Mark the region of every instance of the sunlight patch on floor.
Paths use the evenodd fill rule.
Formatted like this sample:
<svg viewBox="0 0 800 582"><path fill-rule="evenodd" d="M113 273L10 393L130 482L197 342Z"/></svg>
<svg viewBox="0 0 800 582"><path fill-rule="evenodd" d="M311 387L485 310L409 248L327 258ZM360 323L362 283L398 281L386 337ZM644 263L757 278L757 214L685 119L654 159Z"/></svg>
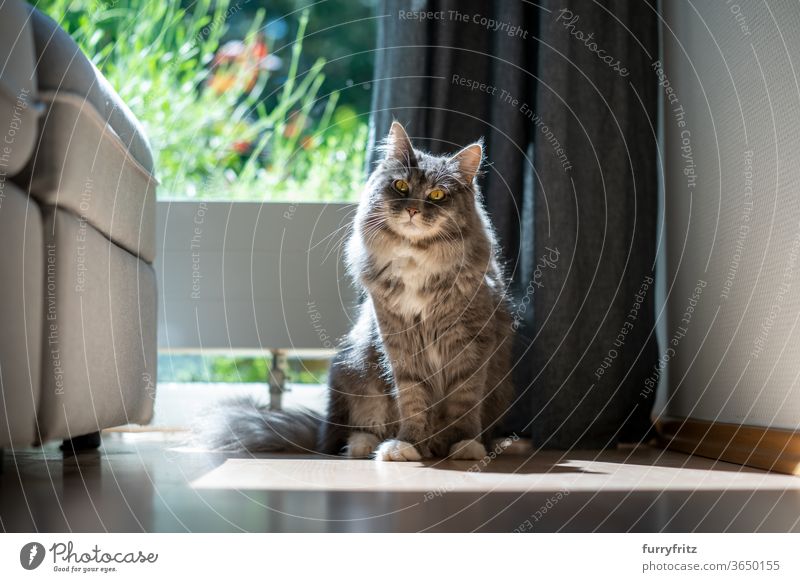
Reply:
<svg viewBox="0 0 800 582"><path fill-rule="evenodd" d="M663 451L655 455L649 453L640 459L635 452L626 460L617 453L571 453L561 460L557 453L540 453L531 458L517 457L500 457L483 466L480 462L431 460L422 462L384 463L368 460L328 459L310 456L303 458L275 458L231 459L192 482L192 488L200 489L343 491L397 491L429 493L492 491L498 492L569 491L751 490L755 489L800 490L800 478L769 473Z"/></svg>

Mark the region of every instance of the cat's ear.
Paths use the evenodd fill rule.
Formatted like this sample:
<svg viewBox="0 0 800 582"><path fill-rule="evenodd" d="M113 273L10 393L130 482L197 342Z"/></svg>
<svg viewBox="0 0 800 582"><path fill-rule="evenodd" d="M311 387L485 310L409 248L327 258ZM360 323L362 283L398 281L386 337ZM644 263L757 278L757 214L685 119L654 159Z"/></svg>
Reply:
<svg viewBox="0 0 800 582"><path fill-rule="evenodd" d="M483 159L483 146L481 140L462 149L451 158L451 161L455 161L458 165L459 170L467 185L471 185L475 176L479 170Z"/></svg>
<svg viewBox="0 0 800 582"><path fill-rule="evenodd" d="M386 159L393 159L398 160L410 167L416 165L416 160L411 142L403 126L398 121L393 121L388 135L386 139L384 147Z"/></svg>

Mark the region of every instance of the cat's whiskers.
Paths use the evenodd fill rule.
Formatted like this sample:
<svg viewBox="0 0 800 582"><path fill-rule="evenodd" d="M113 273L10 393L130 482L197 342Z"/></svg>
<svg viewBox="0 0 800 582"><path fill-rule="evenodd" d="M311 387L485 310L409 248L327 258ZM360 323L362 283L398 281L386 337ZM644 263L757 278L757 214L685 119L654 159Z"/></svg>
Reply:
<svg viewBox="0 0 800 582"><path fill-rule="evenodd" d="M348 210L348 214L342 218L341 225L332 232L325 236L309 248L309 251L315 250L320 245L327 241L330 243L330 241L336 240L337 235L344 232L344 236L339 239L337 243L338 244L347 239L353 224L351 216L357 211L357 207ZM326 251L329 251L329 246L326 246Z"/></svg>
<svg viewBox="0 0 800 582"><path fill-rule="evenodd" d="M386 227L385 221L382 221L377 224L373 225L369 228L362 231L362 236L365 246L369 247L377 238L377 236L383 232Z"/></svg>
<svg viewBox="0 0 800 582"><path fill-rule="evenodd" d="M326 262L328 258L335 253L338 257L349 237L354 225L352 219L342 226L338 228L332 233L326 237L330 241L335 240L334 243L326 248L326 254L324 259ZM375 220L382 221L383 217L377 214L367 216L363 223L365 227L370 227ZM357 211L357 206L349 210L348 214L342 219L345 220ZM382 208L384 203L380 202L373 205L374 208ZM338 233L343 233L343 235L337 238ZM317 243L312 249L321 244Z"/></svg>

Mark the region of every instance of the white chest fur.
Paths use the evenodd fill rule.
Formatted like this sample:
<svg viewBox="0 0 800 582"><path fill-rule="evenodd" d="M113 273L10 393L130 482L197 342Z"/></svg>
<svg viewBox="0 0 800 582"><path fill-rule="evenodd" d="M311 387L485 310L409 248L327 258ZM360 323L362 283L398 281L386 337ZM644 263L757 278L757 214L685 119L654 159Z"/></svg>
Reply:
<svg viewBox="0 0 800 582"><path fill-rule="evenodd" d="M432 300L429 294L422 292L430 276L434 274L435 270L434 262L423 252L417 250L408 245L398 245L379 259L387 266L384 274L392 280L393 288L386 296L391 308L406 317L425 316Z"/></svg>

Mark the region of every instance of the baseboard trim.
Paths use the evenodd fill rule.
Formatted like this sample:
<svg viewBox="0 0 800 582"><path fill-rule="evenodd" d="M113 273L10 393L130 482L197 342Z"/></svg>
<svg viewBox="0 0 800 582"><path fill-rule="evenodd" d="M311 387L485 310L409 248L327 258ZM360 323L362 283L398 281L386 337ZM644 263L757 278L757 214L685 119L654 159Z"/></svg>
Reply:
<svg viewBox="0 0 800 582"><path fill-rule="evenodd" d="M800 475L800 432L778 429L668 417L662 417L655 422L662 444L673 450L781 473Z"/></svg>

